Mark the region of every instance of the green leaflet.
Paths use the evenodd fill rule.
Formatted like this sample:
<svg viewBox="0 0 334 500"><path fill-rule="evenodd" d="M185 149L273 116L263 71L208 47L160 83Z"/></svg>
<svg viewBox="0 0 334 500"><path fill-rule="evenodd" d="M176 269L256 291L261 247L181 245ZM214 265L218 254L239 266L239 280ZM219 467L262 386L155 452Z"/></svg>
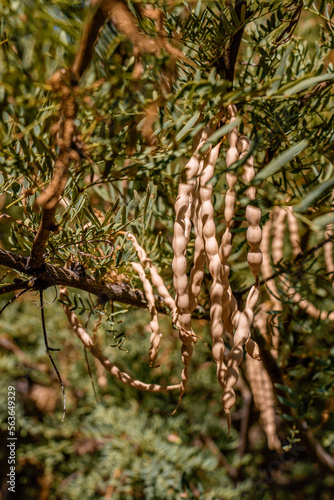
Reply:
<svg viewBox="0 0 334 500"><path fill-rule="evenodd" d="M298 83L292 87L285 91L282 88L282 90L286 96L290 96L296 93L300 92L318 84L325 81L329 81L333 79L334 79L334 73L330 74L322 75L320 75L303 80Z"/></svg>
<svg viewBox="0 0 334 500"><path fill-rule="evenodd" d="M186 137L188 133L196 123L198 120L200 116L200 114L199 112L190 118L190 119L186 124L180 131L175 138L176 142L179 142Z"/></svg>
<svg viewBox="0 0 334 500"><path fill-rule="evenodd" d="M217 143L219 139L225 135L231 130L240 124L241 120L239 117L237 120L229 123L225 125L217 130L210 136L206 142L206 144L200 149L200 153L205 153L208 148L209 148L209 144L213 144Z"/></svg>
<svg viewBox="0 0 334 500"><path fill-rule="evenodd" d="M333 211L324 215L320 216L313 221L314 225L317 230L325 228L328 224L332 224L334 221L334 213Z"/></svg>
<svg viewBox="0 0 334 500"><path fill-rule="evenodd" d="M304 212L315 203L316 200L321 197L334 186L334 179L326 181L318 186L307 194L303 200L293 208L296 213L302 213Z"/></svg>
<svg viewBox="0 0 334 500"><path fill-rule="evenodd" d="M278 157L273 160L256 175L254 179L254 184L257 184L264 180L273 175L282 167L291 160L308 146L308 140L304 140L287 150Z"/></svg>

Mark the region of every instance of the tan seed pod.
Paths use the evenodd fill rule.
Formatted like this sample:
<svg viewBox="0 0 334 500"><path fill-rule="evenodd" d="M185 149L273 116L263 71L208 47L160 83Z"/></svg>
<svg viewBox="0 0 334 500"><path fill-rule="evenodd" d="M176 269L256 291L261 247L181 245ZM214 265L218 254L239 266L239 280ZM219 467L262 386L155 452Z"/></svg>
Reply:
<svg viewBox="0 0 334 500"><path fill-rule="evenodd" d="M130 239L134 246L137 252L140 261L144 268L147 267L149 268L151 275L152 282L158 292L159 296L163 298L167 306L171 311L173 322L176 323L177 321L177 311L175 302L164 283L156 268L147 254L143 247L140 246L136 238L132 233L128 233L128 239Z"/></svg>
<svg viewBox="0 0 334 500"><path fill-rule="evenodd" d="M207 136L207 129L205 128L202 133L200 141L191 158L185 167L181 176L185 182L180 182L178 189L178 196L174 205L175 215L174 232L172 245L174 254L172 263L173 277L173 282L175 290L175 301L178 315L177 324L179 331L179 336L182 343L181 352L182 360L184 367L181 376L179 403L185 390L189 377L189 371L188 367L193 351L192 342L197 340L191 326L191 319L189 297L187 292L188 284L188 279L186 273L186 248L190 233L189 228L189 217L191 213L191 203L194 189L201 164L202 158L200 151Z"/></svg>
<svg viewBox="0 0 334 500"><path fill-rule="evenodd" d="M231 253L232 247L231 245L232 235L230 231L232 221L234 214L236 198L235 187L237 176L231 172L226 172L226 180L228 185L228 189L225 198L225 205L224 214L226 225L226 227L219 250L220 257L223 263L226 264ZM226 156L226 165L228 170L239 158L239 153L237 147L238 135L237 126L230 131L228 136L229 146ZM236 119L236 107L233 105L229 105L228 110L231 117L230 122L233 123Z"/></svg>
<svg viewBox="0 0 334 500"><path fill-rule="evenodd" d="M206 260L203 232L202 214L201 205L199 197L199 190L197 189L196 197L194 206L193 217L192 217L194 225L195 237L194 260L194 264L190 274L188 291L189 299L189 311L192 312L196 307L198 298L201 288L201 284L204 277L204 268Z"/></svg>
<svg viewBox="0 0 334 500"><path fill-rule="evenodd" d="M260 414L260 421L267 436L268 446L270 449L275 450L279 453L281 452L281 443L277 435L274 394L272 383L266 370L261 361L257 361L253 359L247 354L246 357L246 365L248 378L254 400L255 405Z"/></svg>
<svg viewBox="0 0 334 500"><path fill-rule="evenodd" d="M125 384L140 390L151 392L158 392L179 389L179 384L163 386L156 384L147 384L139 380L134 379L124 372L123 372L104 355L98 345L94 344L93 340L84 328L83 328L74 312L70 310L69 306L63 303L63 307L72 329L82 343L101 364L107 372ZM60 286L60 299L64 300L68 293L66 287Z"/></svg>
<svg viewBox="0 0 334 500"><path fill-rule="evenodd" d="M225 390L222 398L223 406L227 417L229 432L231 425L231 421L230 410L235 403L236 399L233 388L239 377L239 366L243 358L243 348L250 336L250 329L253 323L254 313L253 311L259 296L259 291L257 287L253 286L249 292L244 311L240 314L237 328L233 340L233 346L229 353L225 378Z"/></svg>
<svg viewBox="0 0 334 500"><path fill-rule="evenodd" d="M287 207L287 217L289 229L289 236L292 250L292 254L294 258L295 257L301 252L300 241L299 231L297 218L296 217L293 212L293 207Z"/></svg>
<svg viewBox="0 0 334 500"><path fill-rule="evenodd" d="M139 276L142 282L146 299L148 303L151 316L150 328L152 333L150 339L151 347L149 350L149 354L150 366L152 367L157 358L160 341L162 336L159 329L158 316L155 304L154 296L152 287L149 281L146 276L145 272L141 264L132 262L131 264L133 269Z"/></svg>
<svg viewBox="0 0 334 500"><path fill-rule="evenodd" d="M260 249L260 245L262 237L262 232L260 226L261 214L261 210L256 206L249 204L246 208L246 218L249 225L246 236L250 249L247 258L248 263L257 283L259 280L259 276L262 260L262 254ZM244 172L242 178L246 184L250 183L254 177L255 173L253 156L249 156L244 165ZM247 155L251 144L249 139L245 136L241 136L237 142L237 146L241 159ZM256 196L256 190L254 186L252 186L247 189L246 194L249 199L253 201Z"/></svg>
<svg viewBox="0 0 334 500"><path fill-rule="evenodd" d="M212 185L206 184L212 179L214 172L214 167L218 157L220 145L219 143L211 151L204 166L202 174L200 178L200 193L205 251L207 257L209 270L213 281L210 290L210 297L211 301L210 316L211 321L210 330L211 337L213 342L212 353L217 366L217 377L220 384L224 387L224 377L226 368L224 362L224 355L225 347L223 339L224 330L224 326L222 317L223 313L223 304L222 304L224 289L222 282L222 266L219 254L218 244L216 238L216 232L214 220L214 212L212 204Z"/></svg>

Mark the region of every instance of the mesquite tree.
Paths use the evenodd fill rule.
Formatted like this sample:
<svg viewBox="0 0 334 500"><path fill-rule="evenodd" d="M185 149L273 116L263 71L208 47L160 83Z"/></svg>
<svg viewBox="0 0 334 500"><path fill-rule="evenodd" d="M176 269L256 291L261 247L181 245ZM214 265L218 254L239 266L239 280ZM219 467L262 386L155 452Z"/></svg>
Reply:
<svg viewBox="0 0 334 500"><path fill-rule="evenodd" d="M3 308L28 291L39 295L46 350L61 382L61 365L48 342L43 293L47 288L55 288L72 330L108 373L124 383L145 391L179 391L179 403L191 381L191 358L198 342L208 342L215 365L228 427L233 426L234 404L242 406L243 386L249 386L271 449L282 450L277 433L277 418L285 430L292 424L309 452L324 469L334 473L334 460L312 431L325 425L333 407L330 334L333 330L333 159L333 57L334 31L332 2L248 1L223 2L203 1L130 2L117 0L63 2L23 1L2 3L1 44L1 221L4 235L0 256L2 268L0 294L9 294ZM102 320L112 331L125 304L150 311L149 367L157 366L164 341L158 317L169 315L179 336L183 369L178 382L164 385L134 378L109 360L97 333ZM204 338L191 320L201 318L210 322L210 338ZM84 317L96 322L93 335Z"/></svg>

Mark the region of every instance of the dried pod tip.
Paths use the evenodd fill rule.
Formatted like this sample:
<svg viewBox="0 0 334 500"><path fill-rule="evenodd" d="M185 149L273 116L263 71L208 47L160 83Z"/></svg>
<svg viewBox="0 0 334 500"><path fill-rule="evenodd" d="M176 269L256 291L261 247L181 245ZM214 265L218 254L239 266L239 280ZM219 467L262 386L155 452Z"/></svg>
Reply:
<svg viewBox="0 0 334 500"><path fill-rule="evenodd" d="M227 421L228 427L228 436L229 438L231 427L231 417L230 410L228 409L224 409Z"/></svg>
<svg viewBox="0 0 334 500"><path fill-rule="evenodd" d="M172 413L171 414L172 417L177 411L181 400L181 398L180 396L176 407Z"/></svg>

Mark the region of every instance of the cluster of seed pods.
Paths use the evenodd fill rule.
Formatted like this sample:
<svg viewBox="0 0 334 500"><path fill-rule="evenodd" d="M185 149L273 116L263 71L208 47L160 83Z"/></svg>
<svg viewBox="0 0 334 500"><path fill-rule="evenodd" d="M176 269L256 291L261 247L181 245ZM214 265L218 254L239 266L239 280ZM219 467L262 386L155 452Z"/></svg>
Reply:
<svg viewBox="0 0 334 500"><path fill-rule="evenodd" d="M175 217L173 243L174 258L172 263L175 300L170 294L155 266L132 234L128 235L136 250L141 264L132 264L142 281L151 314L151 336L150 361L152 366L156 358L161 335L159 331L152 287L148 283L143 267L149 269L153 285L171 311L173 322L179 330L179 336L182 343L181 352L184 366L179 387L181 400L189 378L189 364L193 351L193 343L197 341L191 325L191 314L197 305L206 263L212 278L210 293L211 305L210 309L212 348L213 358L217 366L217 378L224 390L222 401L230 429L231 421L230 411L236 400L233 388L239 379L239 366L243 359L244 346L247 352L246 359L250 382L256 404L271 448L280 449L280 445L276 432L273 389L266 370L260 361L258 345L249 337L254 318L254 311L259 295L259 275L263 259L262 273L273 293L271 299L272 305L263 305L257 313L256 324L268 341L267 322L267 311L273 307L278 313L282 308L275 282L271 277L271 255L275 264L283 258L283 242L286 217L289 224L289 233L293 257L297 256L300 251L300 244L297 221L291 209L274 208L267 223L263 227L264 240L261 244L262 231L260 225L262 211L255 205L256 189L250 184L255 174L249 139L238 133L237 125L229 131L229 146L226 157L227 172L226 177L228 187L225 199L224 212L226 227L219 247L217 242L212 201L213 188L210 182L213 176L220 149L220 142L213 147L204 147L211 131L207 126L195 141L194 152L182 172L175 207ZM232 229L236 203L236 193L235 186L238 180L237 174L233 169L233 164L244 158L242 181L247 185L246 194L249 200L245 214L248 225L246 237L249 248L247 260L255 281L248 294L244 310L240 312L229 283L229 260L232 250ZM286 287L295 302L312 315L329 316L326 312L318 311L312 304L302 299L288 283ZM186 251L193 226L195 235L194 263L188 280L186 269ZM233 343L227 358L227 367L224 362L224 334ZM273 356L277 357L278 335L274 327L271 338ZM232 124L237 120L235 106L229 106L228 110ZM275 328L275 317L272 323Z"/></svg>
<svg viewBox="0 0 334 500"><path fill-rule="evenodd" d="M269 302L262 304L253 322L268 343L272 346L271 351L272 357L277 358L279 342L278 321L277 315L282 311L282 303L280 299L280 293L273 278L269 279L273 274L271 259L276 266L283 260L285 243L284 239L287 221L291 252L291 256L295 259L301 251L301 246L298 221L290 205L283 208L277 206L271 211L269 219L263 227L263 236L261 246L263 256L262 273L263 278L269 291ZM255 404L260 413L260 420L267 435L269 448L280 451L281 447L277 434L276 427L274 401L274 391L268 374L261 362L256 362L246 355L247 373ZM315 318L334 320L334 313L321 310L309 301L305 299L291 286L287 277L282 277L281 284L287 296L309 315ZM332 243L330 241L324 245L324 254L326 266L329 273L333 270L332 263ZM331 229L327 227L325 237ZM272 315L273 310L276 314Z"/></svg>
<svg viewBox="0 0 334 500"><path fill-rule="evenodd" d="M237 176L232 169L226 175L228 187L225 199L225 214L226 228L220 246L218 246L212 201L213 187L210 183L213 176L220 149L220 142L213 147L203 148L210 133L209 127L205 127L195 142L193 155L182 171L175 207L175 217L173 241L172 245L174 254L172 265L175 294L175 302L171 297L156 269L133 235L129 234L128 238L132 241L142 265L150 269L152 280L158 291L172 311L173 320L179 331L179 336L182 343L181 351L184 367L181 375L180 399L184 393L189 377L189 364L193 351L193 342L197 341L191 325L191 314L197 305L206 263L212 278L210 293L211 305L210 309L212 348L213 358L217 366L217 378L224 390L223 403L230 424L230 409L236 400L233 388L238 379L238 368L243 357L243 345L254 359L259 359L258 347L250 338L250 330L254 315L253 311L259 295L258 283L261 253L259 249L261 238L260 220L261 214L258 208L248 204L246 211L246 218L248 222L247 240L249 244L248 262L256 280L256 284L249 293L244 311L240 313L229 283L230 268L228 261L232 251L232 227L236 201L235 185L237 181ZM226 160L228 170L237 161L248 153L250 142L245 136L238 137L237 125L231 129L228 137L229 143ZM186 272L186 250L193 224L195 235L194 262L189 281ZM158 335L151 303L148 301L151 312L151 364L155 360L158 346ZM243 182L250 183L254 175L253 158L248 156L244 168ZM224 362L225 347L223 338L224 334L234 343L229 354L227 369ZM228 108L231 123L236 122L236 107L232 105ZM255 199L255 189L250 186L247 190L247 195L251 201ZM145 276L138 270L145 289Z"/></svg>
<svg viewBox="0 0 334 500"><path fill-rule="evenodd" d="M173 283L175 291L175 300L177 311L177 326L179 329L179 337L182 343L181 350L181 356L184 367L181 376L179 403L184 393L189 378L189 365L193 352L193 342L196 342L196 337L191 326L191 309L188 290L188 280L186 272L187 261L186 258L186 248L189 240L191 229L191 214L194 212L192 208L196 199L196 180L200 172L203 162L204 155L201 150L207 138L207 128L204 128L199 141L192 156L184 168L181 174L181 181L178 188L178 195L174 205L175 215L174 231L172 245L174 255L172 263L173 277Z"/></svg>
<svg viewBox="0 0 334 500"><path fill-rule="evenodd" d="M261 217L261 212L259 208L249 203L246 208L246 219L248 223L247 236L247 241L250 247L247 258L250 268L255 278L255 286L252 287L248 295L244 311L240 314L236 314L236 331L233 338L233 345L228 356L223 398L222 399L225 412L227 416L229 428L231 424L230 409L235 403L236 397L233 388L237 381L239 376L239 366L243 359L243 348L245 345L249 355L255 359L259 359L259 350L257 345L250 337L250 330L253 323L254 315L254 309L258 299L259 293L259 276L262 259L262 254L260 249L261 237L262 234L260 225ZM250 145L250 140L245 136L238 137L236 133L230 134L230 148L227 157L227 168L236 161L245 157L244 172L241 179L248 185L251 181L255 174L253 163L254 163L253 156L249 154ZM225 204L226 231L223 237L221 254L223 261L231 254L229 229L234 212L235 198L234 186L236 182L237 178L235 174L229 174L227 181L229 187ZM250 202L254 201L256 196L256 188L250 185L245 192ZM236 112L232 108L230 112L233 118ZM228 245L224 255L224 243Z"/></svg>

